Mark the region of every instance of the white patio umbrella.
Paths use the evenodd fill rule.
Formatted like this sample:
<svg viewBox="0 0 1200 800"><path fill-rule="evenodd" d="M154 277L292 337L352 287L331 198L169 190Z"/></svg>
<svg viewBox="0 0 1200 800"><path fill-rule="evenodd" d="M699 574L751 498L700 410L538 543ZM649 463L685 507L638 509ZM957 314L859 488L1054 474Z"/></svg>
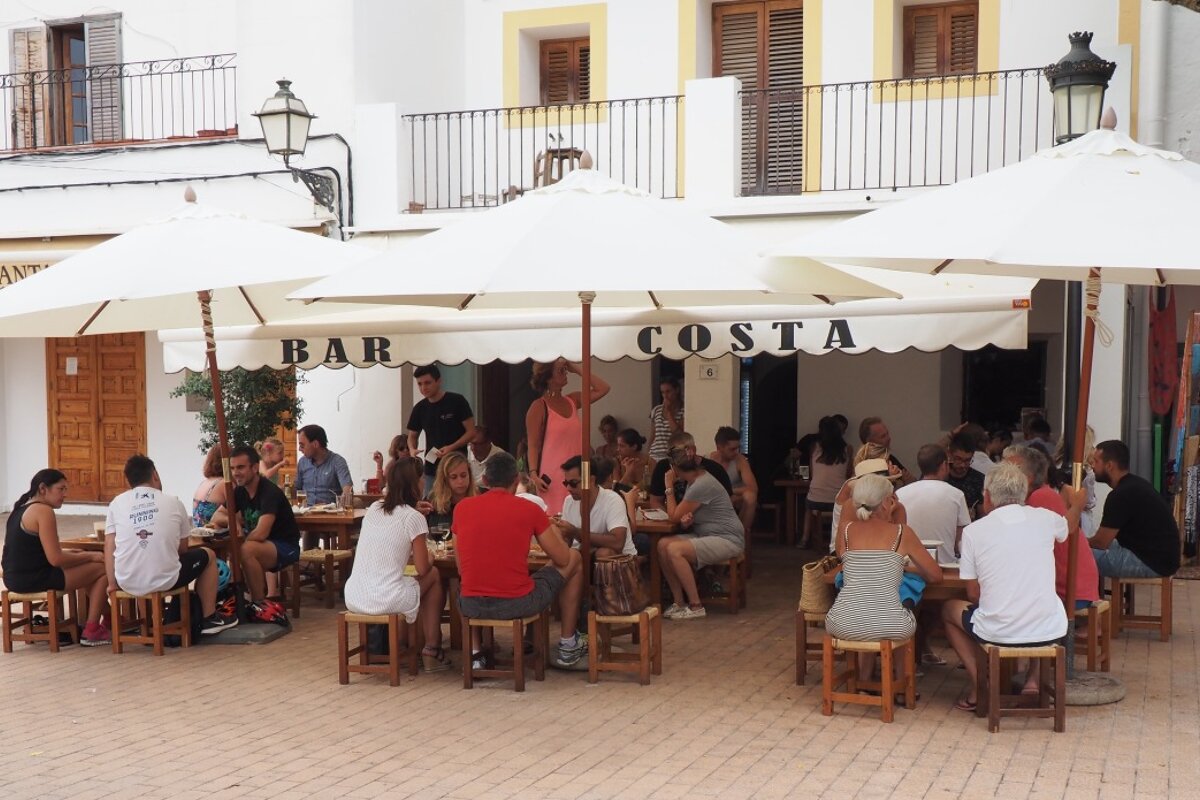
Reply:
<svg viewBox="0 0 1200 800"><path fill-rule="evenodd" d="M581 307L583 392L581 453L589 452L590 414L591 313L593 306L638 309L721 304L767 304L830 302L833 297L896 297L897 293L824 264L759 258L750 245L725 224L626 186L590 170L576 170L556 184L526 194L521 199L427 235L393 253L386 253L291 294L293 298L315 301L388 302L473 309ZM581 546L586 560L590 497L586 492L581 515L585 533ZM590 487L590 470L585 459L582 475L584 489Z"/></svg>
<svg viewBox="0 0 1200 800"><path fill-rule="evenodd" d="M1200 251L1197 247L1196 209L1200 207L1200 166L1177 153L1147 147L1112 129L1116 122L1108 112L1105 127L1058 147L1038 152L1025 161L921 195L773 248L772 254L809 257L834 262L936 274L944 271L1085 281L1087 302L1078 409L1074 429L1075 486L1080 484L1100 281L1121 284L1200 284ZM1077 548L1070 541L1067 609L1073 608Z"/></svg>
<svg viewBox="0 0 1200 800"><path fill-rule="evenodd" d="M199 205L190 187L185 193L185 207L162 220L147 223L74 256L0 291L0 337L62 337L118 332L155 331L194 327L199 319L205 332L208 368L212 386L227 497L234 496L229 467L229 444L215 353L214 326L263 324L313 314L313 309L284 299L288 292L364 257L367 252L337 241ZM239 530L231 514L233 568L237 577Z"/></svg>

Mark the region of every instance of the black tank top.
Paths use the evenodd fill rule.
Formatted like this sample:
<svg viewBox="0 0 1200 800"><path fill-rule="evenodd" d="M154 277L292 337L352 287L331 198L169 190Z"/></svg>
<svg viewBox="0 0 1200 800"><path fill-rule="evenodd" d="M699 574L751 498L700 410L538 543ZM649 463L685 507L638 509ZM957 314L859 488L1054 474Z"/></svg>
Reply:
<svg viewBox="0 0 1200 800"><path fill-rule="evenodd" d="M6 574L34 574L50 569L51 566L47 559L39 537L24 530L21 524L22 517L29 504L12 511L7 521L4 549L0 564Z"/></svg>

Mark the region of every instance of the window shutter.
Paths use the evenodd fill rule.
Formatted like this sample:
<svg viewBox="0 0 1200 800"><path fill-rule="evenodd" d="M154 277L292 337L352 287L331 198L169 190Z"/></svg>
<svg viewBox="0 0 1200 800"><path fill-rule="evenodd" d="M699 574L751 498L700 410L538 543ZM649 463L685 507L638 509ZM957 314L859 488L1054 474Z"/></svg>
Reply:
<svg viewBox="0 0 1200 800"><path fill-rule="evenodd" d="M16 149L37 147L45 142L46 124L47 35L44 27L15 29L10 32L11 69L14 74L14 109L15 139L10 143L10 147Z"/></svg>
<svg viewBox="0 0 1200 800"><path fill-rule="evenodd" d="M85 39L87 50L89 127L91 142L110 142L122 139L122 106L120 72L121 56L120 15L85 20Z"/></svg>
<svg viewBox="0 0 1200 800"><path fill-rule="evenodd" d="M759 185L759 158L760 146L759 123L763 102L761 97L755 93L764 83L760 74L763 66L762 51L764 43L764 9L761 3L714 6L714 76L736 76L741 82L743 92L741 130L742 140L741 181L743 192L756 191Z"/></svg>
<svg viewBox="0 0 1200 800"><path fill-rule="evenodd" d="M904 77L921 78L940 75L942 71L939 55L941 8L909 7L905 9L905 58Z"/></svg>
<svg viewBox="0 0 1200 800"><path fill-rule="evenodd" d="M795 3L773 2L767 6L767 87L772 90L768 100L765 163L766 190L791 191L801 185L803 113L803 8Z"/></svg>
<svg viewBox="0 0 1200 800"><path fill-rule="evenodd" d="M540 99L542 105L561 104L569 101L570 93L570 73L571 51L569 43L563 42L542 42L541 47L541 90Z"/></svg>
<svg viewBox="0 0 1200 800"><path fill-rule="evenodd" d="M576 69L577 83L577 91L576 98L578 102L585 103L590 101L590 44L586 42L578 42L576 50L577 65Z"/></svg>
<svg viewBox="0 0 1200 800"><path fill-rule="evenodd" d="M947 9L949 35L947 65L947 74L971 73L976 71L977 57L977 7L973 5L952 6Z"/></svg>

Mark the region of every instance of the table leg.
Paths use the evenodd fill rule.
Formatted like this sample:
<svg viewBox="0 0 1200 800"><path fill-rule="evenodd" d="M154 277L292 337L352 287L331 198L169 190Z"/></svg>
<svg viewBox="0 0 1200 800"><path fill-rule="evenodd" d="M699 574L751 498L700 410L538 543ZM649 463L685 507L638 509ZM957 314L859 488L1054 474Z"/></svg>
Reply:
<svg viewBox="0 0 1200 800"><path fill-rule="evenodd" d="M789 487L785 489L786 543L789 546L794 546L796 542L797 524L797 494L793 488Z"/></svg>
<svg viewBox="0 0 1200 800"><path fill-rule="evenodd" d="M462 619L458 604L459 584L457 579L451 577L449 581L448 596L450 640L450 648L456 650L463 650Z"/></svg>
<svg viewBox="0 0 1200 800"><path fill-rule="evenodd" d="M657 548L658 541L657 537L651 537L650 564L650 584L649 591L650 603L661 608L662 604L661 589L662 580L661 575L661 570Z"/></svg>

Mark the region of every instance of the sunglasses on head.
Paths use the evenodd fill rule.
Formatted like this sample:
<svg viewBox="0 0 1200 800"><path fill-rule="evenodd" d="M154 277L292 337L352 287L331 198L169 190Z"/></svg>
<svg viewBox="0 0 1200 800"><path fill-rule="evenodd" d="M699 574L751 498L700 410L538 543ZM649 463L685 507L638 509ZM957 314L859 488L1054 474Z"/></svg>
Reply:
<svg viewBox="0 0 1200 800"><path fill-rule="evenodd" d="M577 488L581 483L581 479L564 479L562 482L563 485L568 488Z"/></svg>

